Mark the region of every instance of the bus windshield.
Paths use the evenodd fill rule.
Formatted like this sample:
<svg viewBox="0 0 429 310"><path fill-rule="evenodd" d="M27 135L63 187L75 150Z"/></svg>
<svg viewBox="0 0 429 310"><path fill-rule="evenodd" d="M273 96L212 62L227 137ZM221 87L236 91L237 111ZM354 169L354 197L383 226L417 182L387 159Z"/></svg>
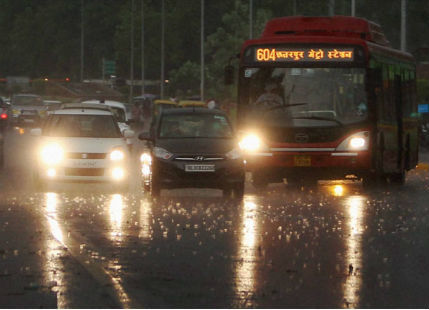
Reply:
<svg viewBox="0 0 429 310"><path fill-rule="evenodd" d="M244 69L244 79L245 91L241 103L251 109L245 109L253 116L263 120L275 126L296 127L325 127L340 126L365 121L367 117L368 111L364 80L365 68L293 68L258 67Z"/></svg>

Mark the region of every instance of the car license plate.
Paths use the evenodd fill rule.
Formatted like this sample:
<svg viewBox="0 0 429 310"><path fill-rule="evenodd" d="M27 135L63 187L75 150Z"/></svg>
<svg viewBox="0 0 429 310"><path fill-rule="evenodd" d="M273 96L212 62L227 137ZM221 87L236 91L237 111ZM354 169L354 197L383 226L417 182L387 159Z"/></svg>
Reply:
<svg viewBox="0 0 429 310"><path fill-rule="evenodd" d="M72 161L72 166L78 168L96 168L98 166L96 161L86 160L76 160Z"/></svg>
<svg viewBox="0 0 429 310"><path fill-rule="evenodd" d="M185 165L185 171L188 172L214 172L215 170L215 165Z"/></svg>
<svg viewBox="0 0 429 310"><path fill-rule="evenodd" d="M311 157L306 155L295 155L294 158L294 166L311 166Z"/></svg>

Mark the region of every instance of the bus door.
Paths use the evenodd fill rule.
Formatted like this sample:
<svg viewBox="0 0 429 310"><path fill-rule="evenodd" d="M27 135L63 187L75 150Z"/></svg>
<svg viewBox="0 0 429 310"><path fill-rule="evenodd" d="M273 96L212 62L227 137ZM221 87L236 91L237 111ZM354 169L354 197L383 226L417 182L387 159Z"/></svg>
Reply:
<svg viewBox="0 0 429 310"><path fill-rule="evenodd" d="M403 157L404 152L403 143L403 134L404 130L403 125L403 111L402 88L401 75L395 75L394 81L395 109L396 113L395 118L396 116L397 140L397 169L401 169L403 162Z"/></svg>

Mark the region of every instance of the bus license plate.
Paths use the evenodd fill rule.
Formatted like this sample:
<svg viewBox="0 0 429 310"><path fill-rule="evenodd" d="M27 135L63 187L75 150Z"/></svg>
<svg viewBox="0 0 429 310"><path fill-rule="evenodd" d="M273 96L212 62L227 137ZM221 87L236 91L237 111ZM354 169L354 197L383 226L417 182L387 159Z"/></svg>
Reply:
<svg viewBox="0 0 429 310"><path fill-rule="evenodd" d="M185 165L185 171L188 172L214 172L215 170L215 165Z"/></svg>
<svg viewBox="0 0 429 310"><path fill-rule="evenodd" d="M294 157L294 166L311 166L311 158L310 156L302 155L297 155L295 156Z"/></svg>

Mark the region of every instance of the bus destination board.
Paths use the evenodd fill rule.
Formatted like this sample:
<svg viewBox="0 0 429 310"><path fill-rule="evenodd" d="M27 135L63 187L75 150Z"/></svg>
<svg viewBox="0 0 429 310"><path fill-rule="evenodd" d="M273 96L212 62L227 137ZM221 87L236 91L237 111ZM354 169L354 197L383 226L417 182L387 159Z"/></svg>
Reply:
<svg viewBox="0 0 429 310"><path fill-rule="evenodd" d="M281 48L276 48L264 47L255 49L255 61L258 62L354 62L354 48Z"/></svg>

